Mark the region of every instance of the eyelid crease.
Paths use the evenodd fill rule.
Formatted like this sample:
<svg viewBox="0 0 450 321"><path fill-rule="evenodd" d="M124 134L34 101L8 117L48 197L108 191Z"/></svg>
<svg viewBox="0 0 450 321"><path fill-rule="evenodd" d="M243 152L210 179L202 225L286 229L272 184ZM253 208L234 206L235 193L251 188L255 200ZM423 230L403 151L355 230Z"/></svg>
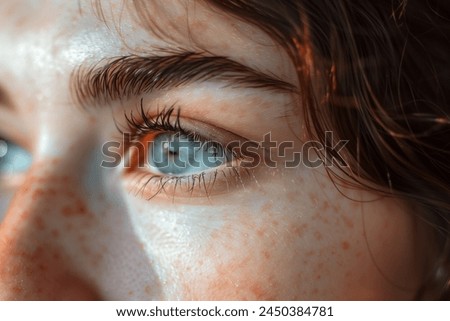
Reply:
<svg viewBox="0 0 450 321"><path fill-rule="evenodd" d="M243 143L250 140L248 138L238 135L225 128L203 122L185 115L181 116L183 108L176 102L172 104L153 107L149 108L142 97L137 107L129 111L125 110L123 113L124 124L115 118L116 127L122 136L127 135L134 141L145 135L149 132L162 131L168 131L177 132L201 141L206 141L206 140L218 142L225 144L234 141ZM149 112L152 108L153 112Z"/></svg>
<svg viewBox="0 0 450 321"><path fill-rule="evenodd" d="M172 52L168 55L152 56L143 56L131 55L113 58L103 66L95 65L87 69L81 66L74 71L71 78L71 90L74 101L82 107L104 105L112 101L124 99L158 90L173 88L192 83L216 80L228 83L232 87L238 86L246 88L263 89L289 93L297 92L295 86L276 77L256 70L225 57L219 56L208 56L203 53L184 51L182 52Z"/></svg>

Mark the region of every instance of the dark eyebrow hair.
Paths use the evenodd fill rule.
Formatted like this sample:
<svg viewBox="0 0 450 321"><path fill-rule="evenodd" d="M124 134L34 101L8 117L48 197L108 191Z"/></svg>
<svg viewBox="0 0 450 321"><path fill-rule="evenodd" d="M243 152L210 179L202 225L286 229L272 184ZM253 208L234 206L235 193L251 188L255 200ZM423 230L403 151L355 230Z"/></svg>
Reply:
<svg viewBox="0 0 450 321"><path fill-rule="evenodd" d="M287 93L297 92L297 87L276 77L251 68L226 57L216 56L209 56L201 53L189 52L181 52L157 56L142 56L132 55L113 58L102 66L97 66L103 62L87 69L82 66L75 70L71 78L71 91L75 101L82 107L102 105L112 101L123 99L159 90L174 88L196 82L217 81L228 83L227 87L240 87L264 89Z"/></svg>

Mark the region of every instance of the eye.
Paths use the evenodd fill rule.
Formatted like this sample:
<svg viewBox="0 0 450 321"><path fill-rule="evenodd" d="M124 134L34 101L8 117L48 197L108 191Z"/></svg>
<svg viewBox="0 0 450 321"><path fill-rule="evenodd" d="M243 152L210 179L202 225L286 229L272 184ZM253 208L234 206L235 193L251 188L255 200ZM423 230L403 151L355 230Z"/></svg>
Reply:
<svg viewBox="0 0 450 321"><path fill-rule="evenodd" d="M26 171L30 168L32 161L31 154L24 149L17 145L9 141L0 139L0 175L9 175L20 174Z"/></svg>
<svg viewBox="0 0 450 321"><path fill-rule="evenodd" d="M239 186L243 187L253 175L252 170L242 165L246 160L247 156L243 154L240 146L246 139L230 132L201 122L190 118L182 119L178 110L174 116L175 109L173 107L160 111L154 116L150 116L145 112L145 108L141 105L140 115L125 115L128 127L119 129L124 137L129 137L124 144L124 177L127 188L138 196L149 200L160 194L165 194L171 198L198 197L207 197L232 191Z"/></svg>
<svg viewBox="0 0 450 321"><path fill-rule="evenodd" d="M147 155L148 163L150 170L158 174L178 176L192 175L201 173L225 164L232 159L232 153L224 149L220 143L210 141L206 142L198 139L194 137L178 133L161 133L154 136L153 140L150 144L149 154Z"/></svg>
<svg viewBox="0 0 450 321"><path fill-rule="evenodd" d="M127 156L129 173L138 178L134 183L134 190L142 194L145 198L150 199L163 192L173 197L194 196L209 196L216 186L216 192L225 184L228 189L232 184L242 180L238 179L240 173L237 169L236 160L237 156L217 142L208 141L197 135L167 131L147 134L130 148Z"/></svg>

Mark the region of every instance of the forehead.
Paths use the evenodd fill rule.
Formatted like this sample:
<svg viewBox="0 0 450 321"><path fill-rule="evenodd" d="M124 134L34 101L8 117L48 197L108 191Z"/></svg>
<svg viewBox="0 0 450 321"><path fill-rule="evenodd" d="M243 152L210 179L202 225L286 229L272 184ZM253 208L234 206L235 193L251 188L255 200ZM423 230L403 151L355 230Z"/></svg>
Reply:
<svg viewBox="0 0 450 321"><path fill-rule="evenodd" d="M88 59L95 59L106 56L115 56L127 53L146 54L160 48L179 49L181 48L194 51L205 51L215 55L223 55L255 68L272 73L288 81L296 81L291 72L292 67L287 56L271 38L256 27L239 20L215 8L206 1L164 0L143 1L103 0L60 1L56 0L39 1L35 0L19 0L15 1L4 1L0 4L1 26L1 33L7 33L15 38L20 34L21 40L35 43L49 41L44 47L52 49L54 53L63 53L73 63Z"/></svg>

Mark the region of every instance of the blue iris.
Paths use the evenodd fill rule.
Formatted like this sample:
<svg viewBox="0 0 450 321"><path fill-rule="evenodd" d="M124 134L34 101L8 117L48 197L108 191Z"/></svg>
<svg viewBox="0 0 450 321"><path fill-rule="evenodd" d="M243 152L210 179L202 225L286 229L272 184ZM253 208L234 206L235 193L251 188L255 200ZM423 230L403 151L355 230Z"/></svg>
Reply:
<svg viewBox="0 0 450 321"><path fill-rule="evenodd" d="M32 157L28 152L19 146L11 142L2 140L0 138L0 174L13 174L22 173L28 170L31 165L32 161Z"/></svg>
<svg viewBox="0 0 450 321"><path fill-rule="evenodd" d="M231 157L231 153L224 150L220 143L212 142L202 142L189 136L176 133L163 133L156 136L153 141L149 154L148 161L150 166L162 174L168 175L181 176L190 175L211 169L227 163Z"/></svg>

